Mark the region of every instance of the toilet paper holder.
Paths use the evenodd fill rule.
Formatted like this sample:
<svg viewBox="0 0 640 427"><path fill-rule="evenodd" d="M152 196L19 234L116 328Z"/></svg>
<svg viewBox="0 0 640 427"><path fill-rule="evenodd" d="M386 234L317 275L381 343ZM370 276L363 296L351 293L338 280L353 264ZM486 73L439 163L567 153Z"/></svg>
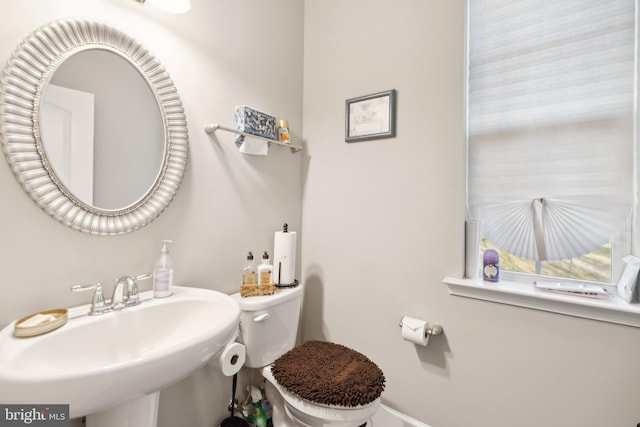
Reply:
<svg viewBox="0 0 640 427"><path fill-rule="evenodd" d="M434 325L429 325L429 326L425 331L425 337L430 336L434 336L439 335L443 333L443 327L440 325L436 324ZM403 326L402 318L399 323L399 327L402 328Z"/></svg>

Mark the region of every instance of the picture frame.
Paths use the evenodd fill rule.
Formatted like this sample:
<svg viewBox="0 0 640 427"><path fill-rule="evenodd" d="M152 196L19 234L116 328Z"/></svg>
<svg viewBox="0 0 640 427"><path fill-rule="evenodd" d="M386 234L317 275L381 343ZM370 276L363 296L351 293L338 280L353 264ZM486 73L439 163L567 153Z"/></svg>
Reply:
<svg viewBox="0 0 640 427"><path fill-rule="evenodd" d="M396 137L396 89L390 90L355 98L347 99L345 105L345 143L388 138Z"/></svg>

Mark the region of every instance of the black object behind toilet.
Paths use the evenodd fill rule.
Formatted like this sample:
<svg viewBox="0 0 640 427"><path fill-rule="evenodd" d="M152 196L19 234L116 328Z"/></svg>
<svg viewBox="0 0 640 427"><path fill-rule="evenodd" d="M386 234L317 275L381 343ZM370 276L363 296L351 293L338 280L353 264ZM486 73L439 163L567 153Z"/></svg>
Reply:
<svg viewBox="0 0 640 427"><path fill-rule="evenodd" d="M235 411L235 401L237 382L237 373L233 375L232 392L232 398L230 406L230 411L231 415L223 420L220 425L220 427L249 427L249 424L243 419L234 415Z"/></svg>

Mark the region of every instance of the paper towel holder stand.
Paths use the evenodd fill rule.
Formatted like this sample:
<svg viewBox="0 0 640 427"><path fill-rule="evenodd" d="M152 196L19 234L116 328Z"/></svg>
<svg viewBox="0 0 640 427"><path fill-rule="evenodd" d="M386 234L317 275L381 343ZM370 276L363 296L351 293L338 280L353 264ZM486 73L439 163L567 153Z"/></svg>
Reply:
<svg viewBox="0 0 640 427"><path fill-rule="evenodd" d="M430 324L427 329L425 331L425 337L441 335L443 332L443 327L440 325L436 324L432 326ZM402 318L399 323L399 327L402 328L403 326Z"/></svg>
<svg viewBox="0 0 640 427"><path fill-rule="evenodd" d="M217 124L206 124L204 127L204 132L210 135L214 133L218 130L222 130L224 131L233 133L247 137L257 139L266 142L270 144L274 144L285 147L290 148L293 153L297 152L302 150L302 147L297 146L289 144L263 137L251 134L232 128L224 126Z"/></svg>

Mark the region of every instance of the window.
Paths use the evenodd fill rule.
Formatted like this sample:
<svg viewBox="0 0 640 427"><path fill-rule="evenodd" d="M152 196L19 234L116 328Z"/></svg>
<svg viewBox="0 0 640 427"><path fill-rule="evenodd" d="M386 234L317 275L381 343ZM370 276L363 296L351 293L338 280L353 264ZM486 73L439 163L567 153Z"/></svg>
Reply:
<svg viewBox="0 0 640 427"><path fill-rule="evenodd" d="M616 281L624 266L620 259L631 252L630 239L635 186L636 30L636 6L634 0L587 1L583 0L469 0L468 5L467 145L467 197L468 217L481 220L486 245L502 250L501 269L609 283Z"/></svg>

